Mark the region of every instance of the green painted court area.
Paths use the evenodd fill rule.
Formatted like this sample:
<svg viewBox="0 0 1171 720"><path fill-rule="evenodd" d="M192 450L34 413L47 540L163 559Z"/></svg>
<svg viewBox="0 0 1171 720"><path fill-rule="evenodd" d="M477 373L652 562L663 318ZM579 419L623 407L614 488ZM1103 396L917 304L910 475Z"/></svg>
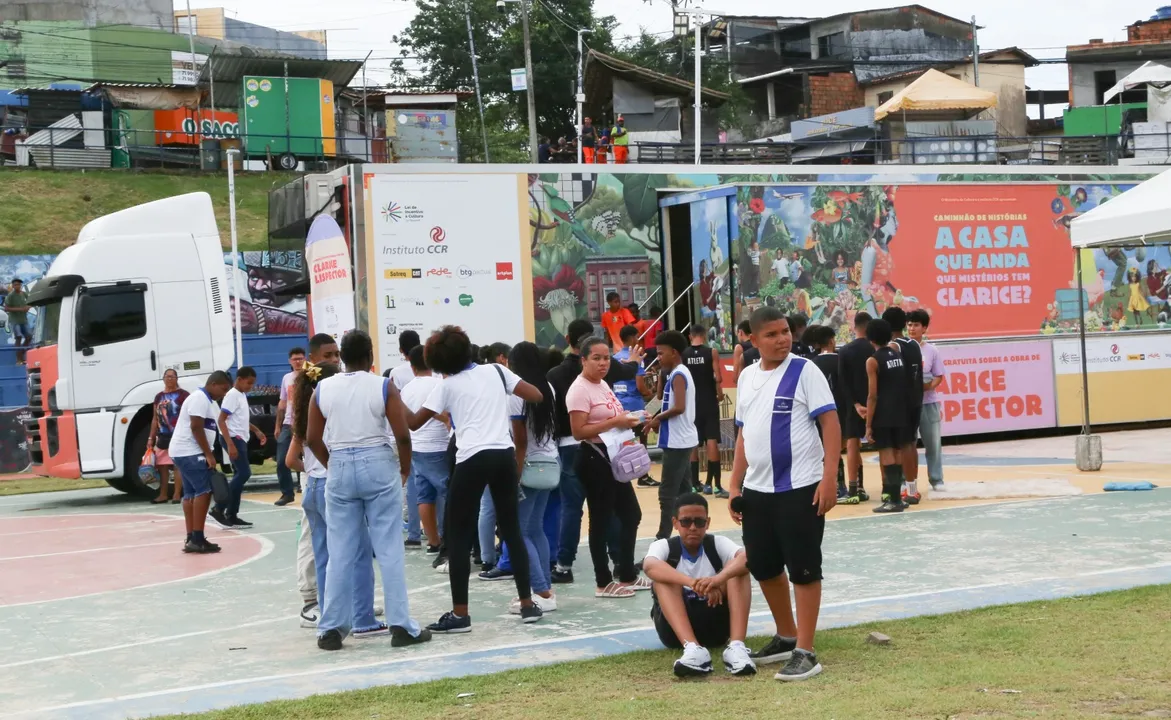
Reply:
<svg viewBox="0 0 1171 720"><path fill-rule="evenodd" d="M822 628L847 628L818 638L824 676L798 687L782 688L763 672L732 705L715 690L681 690L670 674L670 652L615 655L658 648L649 619L650 596L614 602L594 600L588 553L579 550L576 585L558 586L559 610L528 627L506 611L515 590L511 583L471 581L472 632L404 650L391 648L388 637L348 642L341 653L320 652L311 631L299 627L294 558L299 511L253 501L243 513L257 525L248 533L213 531L224 553L196 558L179 553L183 522L176 506L149 506L101 489L0 497L0 718L124 718L210 711L350 690L377 689L293 706L232 712L224 717L591 717L638 714L652 719L672 713L755 716L808 706L816 717L853 717L859 707L875 717L1065 716L1171 709L1165 696L1147 690L1170 665L1147 656L1149 647L1168 648L1167 589L934 618L917 617L1171 583L1171 491L1085 494L978 505L935 503L897 517L857 516L830 522L825 539L826 576ZM433 571L423 552L409 552L408 573L413 615L428 623L450 607L446 576ZM993 473L998 455L1005 471L1062 473L1059 459L1038 470L1047 453L1015 443L965 447L961 454ZM767 609L757 592L749 634L771 633ZM885 648L862 645L866 631L885 628L896 640ZM1166 451L1125 458L1166 467ZM1073 692L1051 707L1037 692ZM729 687L719 669L705 688ZM942 687L957 698L952 704L934 702ZM1071 703L1079 698L1112 704L1082 707ZM1106 686L1126 699L1101 699ZM908 625L875 624L915 617Z"/></svg>

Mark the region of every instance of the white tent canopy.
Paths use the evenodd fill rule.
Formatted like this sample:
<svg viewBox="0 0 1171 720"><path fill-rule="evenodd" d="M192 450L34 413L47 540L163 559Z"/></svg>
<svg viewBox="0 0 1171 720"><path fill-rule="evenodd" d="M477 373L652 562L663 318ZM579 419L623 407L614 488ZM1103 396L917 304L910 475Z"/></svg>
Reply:
<svg viewBox="0 0 1171 720"><path fill-rule="evenodd" d="M1119 81L1104 94L1102 103L1108 103L1113 98L1121 93L1143 84L1150 83L1171 83L1171 68L1149 60L1142 66Z"/></svg>
<svg viewBox="0 0 1171 720"><path fill-rule="evenodd" d="M1155 244L1171 242L1171 169L1150 179L1073 220L1071 226L1071 243L1074 248L1086 248L1110 246Z"/></svg>

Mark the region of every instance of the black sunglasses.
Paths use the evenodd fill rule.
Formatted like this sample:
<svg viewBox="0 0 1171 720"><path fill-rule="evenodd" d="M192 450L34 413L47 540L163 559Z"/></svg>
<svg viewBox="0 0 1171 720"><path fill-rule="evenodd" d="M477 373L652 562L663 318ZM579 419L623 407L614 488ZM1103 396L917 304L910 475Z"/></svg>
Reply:
<svg viewBox="0 0 1171 720"><path fill-rule="evenodd" d="M690 528L694 526L697 529L704 529L708 524L709 518L699 518L685 517L678 519L680 526L686 528Z"/></svg>

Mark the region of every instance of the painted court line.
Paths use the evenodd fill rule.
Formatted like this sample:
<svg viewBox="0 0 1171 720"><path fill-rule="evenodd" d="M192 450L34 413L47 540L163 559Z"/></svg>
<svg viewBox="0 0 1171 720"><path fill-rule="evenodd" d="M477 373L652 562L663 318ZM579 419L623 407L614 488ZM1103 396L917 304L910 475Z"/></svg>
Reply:
<svg viewBox="0 0 1171 720"><path fill-rule="evenodd" d="M181 516L162 516L152 520L140 520L104 525L74 526L65 526L57 528L49 528L38 530L24 531L12 533L0 533L0 537L11 537L68 531L77 531L126 527L138 525L146 525L158 522L175 522L184 520ZM45 517L65 517L69 515L55 515ZM4 519L0 518L0 523Z"/></svg>
<svg viewBox="0 0 1171 720"><path fill-rule="evenodd" d="M642 626L526 642L511 643L492 647L412 656L368 663L337 666L248 678L243 678L163 690L159 690L41 708L4 715L0 717L18 717L33 714L92 707L121 702L139 700L225 688L248 684L261 684L297 678L329 674L339 674L375 668L385 668L403 664L415 664L430 661L520 649L529 649L544 646L645 632L649 629ZM1002 588L1038 584L1055 580L1068 581L1086 577L1098 577L1146 570L1171 568L1171 562L1036 579L1034 578L1011 583L993 583L866 598L823 605L822 611L867 604L874 604L920 597L962 593L998 587ZM757 612L750 617L768 616L768 612Z"/></svg>
<svg viewBox="0 0 1171 720"><path fill-rule="evenodd" d="M5 669L51 662L152 645L212 634L228 633L239 630L271 624L287 622L298 619L300 615L289 615L252 621L228 627L222 627L153 638L146 640L63 654L32 659L5 664L0 664L0 669ZM411 589L407 594L411 595L448 587L448 582Z"/></svg>
<svg viewBox="0 0 1171 720"><path fill-rule="evenodd" d="M20 560L36 559L59 556L142 548L173 545L177 542L173 540L162 542L132 545L91 548L42 554L10 557L0 557L0 562ZM218 541L225 541L243 539L254 537L268 536L296 532L294 529L257 533L227 535L214 537Z"/></svg>

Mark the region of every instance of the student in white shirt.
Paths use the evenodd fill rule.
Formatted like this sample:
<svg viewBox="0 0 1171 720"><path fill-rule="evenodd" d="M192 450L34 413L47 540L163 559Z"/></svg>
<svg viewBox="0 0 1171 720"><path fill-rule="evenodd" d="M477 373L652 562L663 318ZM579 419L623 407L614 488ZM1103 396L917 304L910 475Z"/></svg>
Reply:
<svg viewBox="0 0 1171 720"><path fill-rule="evenodd" d="M277 456L277 476L282 496L273 504L282 507L293 502L295 498L295 486L291 471L284 463L292 437L291 427L293 420L290 393L298 372L302 369L306 359L305 349L301 347L294 347L289 350L288 359L291 370L282 377L280 388L279 399L276 416Z"/></svg>
<svg viewBox="0 0 1171 720"><path fill-rule="evenodd" d="M724 668L733 675L743 676L756 674L756 667L745 644L751 597L751 585L745 551L728 537L706 534L710 523L707 500L699 493L687 492L676 499L672 512L677 537L661 538L650 545L643 563L644 571L653 581L654 602L651 616L660 639L666 648L683 648L684 654L674 665L675 674L681 677L711 674L712 666L708 647L728 644L723 653Z"/></svg>
<svg viewBox="0 0 1171 720"><path fill-rule="evenodd" d="M527 402L540 403L544 398L542 391L497 364L474 365L469 337L458 326L445 326L428 340L425 350L427 365L445 376L418 412L408 414L409 428L417 430L441 413L449 414L456 436L456 465L448 488L447 533L446 543L449 553L449 571L453 608L428 628L441 634L471 632L471 619L468 612L468 581L472 540L477 531L476 519L484 489L488 488L492 496L501 537L509 546L523 623L537 622L542 614L531 598L528 551L520 533L517 511L518 477L514 446L507 421L509 398L515 394Z"/></svg>
<svg viewBox="0 0 1171 720"><path fill-rule="evenodd" d="M212 449L216 436L216 420L219 414L219 404L231 385L230 377L224 371L214 371L208 378L204 387L191 394L183 403L169 449L169 454L181 474L183 487L183 506L187 537L183 550L187 553L205 554L219 552L220 546L205 539L204 528L211 501L211 473L217 468Z"/></svg>
<svg viewBox="0 0 1171 720"><path fill-rule="evenodd" d="M412 446L412 467L408 487L412 482L416 485L418 513L428 541L428 554L435 554L440 552L444 529L437 520L443 517L449 478L447 451L451 433L449 427L440 419L433 419L418 430L411 432ZM410 363L415 378L402 389L402 400L408 411L412 413L418 411L442 379L434 376L425 363L424 348L420 345L409 351Z"/></svg>
<svg viewBox="0 0 1171 720"><path fill-rule="evenodd" d="M416 347L421 347L419 334L413 330L406 330L399 335L399 349L404 362L387 371L384 376L390 378L396 387L400 391L416 377L409 359L411 351Z"/></svg>
<svg viewBox="0 0 1171 720"><path fill-rule="evenodd" d="M216 503L210 513L211 518L223 528L251 528L252 524L240 518L239 511L243 488L251 476L248 448L248 441L252 434L257 435L262 446L267 442L266 435L250 422L251 415L247 396L256 383L256 372L252 367L244 366L237 370L235 384L227 393L221 403L217 423L220 435L223 439L233 468L233 476L229 484L231 499L225 507Z"/></svg>
<svg viewBox="0 0 1171 720"><path fill-rule="evenodd" d="M348 371L319 382L309 409L306 444L317 460L328 469L325 499L329 521L328 552L335 560L326 571L326 586L317 631L319 649L341 650L343 638L354 625L352 601L358 556L363 532L369 532L373 551L381 569L387 622L390 626L393 647L430 641L430 635L411 618L405 576L405 555L401 531L402 487L409 473L411 458L410 434L406 426L406 410L393 383L371 372L374 363L373 344L368 334L355 330L346 334L341 343L341 358ZM395 466L395 451L390 445L392 434L398 450L399 481L386 471Z"/></svg>
<svg viewBox="0 0 1171 720"><path fill-rule="evenodd" d="M821 598L822 562L821 546L826 514L836 503L836 473L841 434L832 393L823 373L811 362L792 354L793 338L787 318L776 308L762 307L751 315L752 342L761 354L761 362L745 369L738 379L736 421L739 430L732 473L730 510L733 521L743 524L743 539L752 575L757 580L773 612L778 635L754 657L759 664L788 660L775 679L791 681L808 679L821 672L813 644ZM797 611L796 623L790 610L789 580L793 585ZM835 452L825 453L822 441Z"/></svg>
<svg viewBox="0 0 1171 720"><path fill-rule="evenodd" d="M682 363L682 353L688 348L688 341L678 331L665 331L656 335L657 356L665 376L662 391L662 411L648 423L647 428L658 433L658 446L663 451L662 468L659 490L660 521L656 538L670 538L676 498L691 487L690 454L700 443L695 423L696 409L695 385L688 369Z"/></svg>
<svg viewBox="0 0 1171 720"><path fill-rule="evenodd" d="M509 397L509 413L516 450L516 458L522 487L518 508L518 520L529 558L530 584L534 602L544 613L557 610L556 598L552 591L550 547L544 526L546 510L550 497L560 480L560 462L555 433L554 391L546 378L548 366L547 359L538 347L530 342L522 342L512 348L509 357L509 368L526 382L542 390L543 399L539 404L529 405L516 395ZM517 599L509 609L514 614L521 614L521 603Z"/></svg>

